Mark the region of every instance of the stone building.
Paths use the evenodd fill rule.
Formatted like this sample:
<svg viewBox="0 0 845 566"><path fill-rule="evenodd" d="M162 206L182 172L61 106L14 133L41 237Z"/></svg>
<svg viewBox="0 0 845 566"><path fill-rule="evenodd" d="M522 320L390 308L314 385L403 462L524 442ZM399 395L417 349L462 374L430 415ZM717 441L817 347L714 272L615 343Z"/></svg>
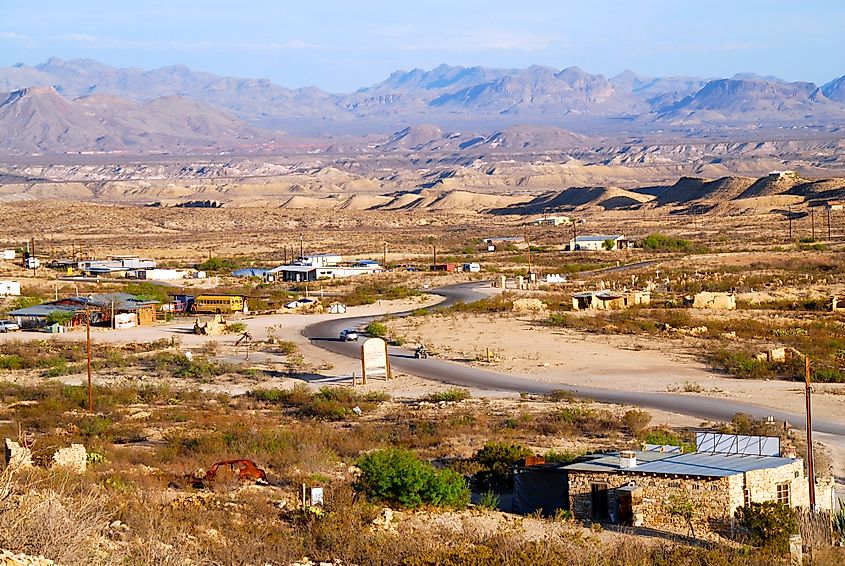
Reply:
<svg viewBox="0 0 845 566"><path fill-rule="evenodd" d="M696 436L697 452L683 453L679 447L645 445L643 450L586 455L569 464L551 464L515 468L514 510L521 513L543 512L550 515L562 509L570 510L577 520L614 523L706 537L732 531L736 509L752 503L775 501L791 507L809 507L809 487L802 459L780 456L780 443L777 437L730 435L712 432L699 432ZM816 480L816 506L823 510L833 509L835 500L833 478Z"/></svg>
<svg viewBox="0 0 845 566"><path fill-rule="evenodd" d="M735 510L752 502L776 501L792 507L805 507L809 505L808 485L802 459L771 456L695 452L686 454L643 451L623 452L615 454L592 455L582 461L563 466L567 477L567 499L574 518L611 522L678 532L688 532L690 528L698 536L731 528ZM823 509L830 509L833 503L832 483L820 481L817 485L817 505ZM692 509L692 517L685 517L681 510Z"/></svg>
<svg viewBox="0 0 845 566"><path fill-rule="evenodd" d="M647 291L629 291L617 292L605 290L595 292L595 291L575 293L572 297L572 306L573 310L584 310L588 309L603 310L617 310L626 309L634 305L645 305L650 304L651 293Z"/></svg>
<svg viewBox="0 0 845 566"><path fill-rule="evenodd" d="M736 310L736 301L734 293L722 292L708 292L704 291L699 293L694 296L692 306L694 308L701 309L724 310Z"/></svg>

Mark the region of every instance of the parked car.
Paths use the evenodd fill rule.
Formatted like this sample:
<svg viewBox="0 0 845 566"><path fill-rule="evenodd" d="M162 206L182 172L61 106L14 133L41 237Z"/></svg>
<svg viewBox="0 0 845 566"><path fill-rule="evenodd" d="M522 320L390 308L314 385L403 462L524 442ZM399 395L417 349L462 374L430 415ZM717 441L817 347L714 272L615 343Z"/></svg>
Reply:
<svg viewBox="0 0 845 566"><path fill-rule="evenodd" d="M12 331L20 331L20 326L16 323L12 321L8 320L0 320L0 332L5 333Z"/></svg>
<svg viewBox="0 0 845 566"><path fill-rule="evenodd" d="M314 299L306 298L302 298L290 302L284 305L287 308L294 309L314 305L317 301Z"/></svg>
<svg viewBox="0 0 845 566"><path fill-rule="evenodd" d="M345 341L357 341L359 337L358 332L353 329L345 329L340 332L339 336L340 340Z"/></svg>

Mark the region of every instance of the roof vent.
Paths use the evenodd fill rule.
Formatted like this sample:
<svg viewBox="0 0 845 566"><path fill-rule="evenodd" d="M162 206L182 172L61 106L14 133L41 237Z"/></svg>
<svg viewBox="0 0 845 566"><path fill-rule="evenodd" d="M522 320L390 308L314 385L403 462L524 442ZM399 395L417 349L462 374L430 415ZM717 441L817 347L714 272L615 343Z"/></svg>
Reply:
<svg viewBox="0 0 845 566"><path fill-rule="evenodd" d="M630 451L620 451L619 456L619 464L620 468L624 469L629 468L635 468L637 464L636 452L628 450Z"/></svg>

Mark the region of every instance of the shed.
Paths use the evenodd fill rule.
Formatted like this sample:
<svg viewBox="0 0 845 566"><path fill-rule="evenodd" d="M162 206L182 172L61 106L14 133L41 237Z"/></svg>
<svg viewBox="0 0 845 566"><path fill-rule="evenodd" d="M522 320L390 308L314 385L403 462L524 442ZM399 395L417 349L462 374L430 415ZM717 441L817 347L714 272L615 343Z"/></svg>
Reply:
<svg viewBox="0 0 845 566"><path fill-rule="evenodd" d="M626 249L631 247L631 242L623 235L609 235L600 234L596 235L589 235L577 236L569 241L569 251L601 251Z"/></svg>

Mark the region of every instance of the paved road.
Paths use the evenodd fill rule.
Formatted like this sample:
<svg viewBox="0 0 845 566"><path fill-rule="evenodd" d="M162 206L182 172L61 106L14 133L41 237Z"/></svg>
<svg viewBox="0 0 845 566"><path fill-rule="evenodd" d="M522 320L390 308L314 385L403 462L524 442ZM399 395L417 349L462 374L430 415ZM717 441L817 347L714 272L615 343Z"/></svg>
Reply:
<svg viewBox="0 0 845 566"><path fill-rule="evenodd" d="M519 377L432 358L417 361L410 350L390 347L390 358L392 367L397 370L420 377L456 385L490 390L513 391L543 394L555 390L567 390L580 397L602 402L626 404L687 415L707 420L730 421L738 411L761 418L771 415L778 420L784 420L797 428L804 428L804 415L768 408L751 403L685 394L619 391L583 386L574 386L539 381L524 377ZM355 342L343 343L336 338L342 328L356 328L380 317L370 316L328 320L308 326L302 333L316 345L337 353L356 358L360 357L360 344ZM459 302L470 302L485 297L477 288L489 286L489 282L460 284L438 288L431 292L444 296L444 301L436 306L447 306ZM845 441L845 423L815 419L813 428L815 432L831 434ZM409 313L396 313L401 316Z"/></svg>

